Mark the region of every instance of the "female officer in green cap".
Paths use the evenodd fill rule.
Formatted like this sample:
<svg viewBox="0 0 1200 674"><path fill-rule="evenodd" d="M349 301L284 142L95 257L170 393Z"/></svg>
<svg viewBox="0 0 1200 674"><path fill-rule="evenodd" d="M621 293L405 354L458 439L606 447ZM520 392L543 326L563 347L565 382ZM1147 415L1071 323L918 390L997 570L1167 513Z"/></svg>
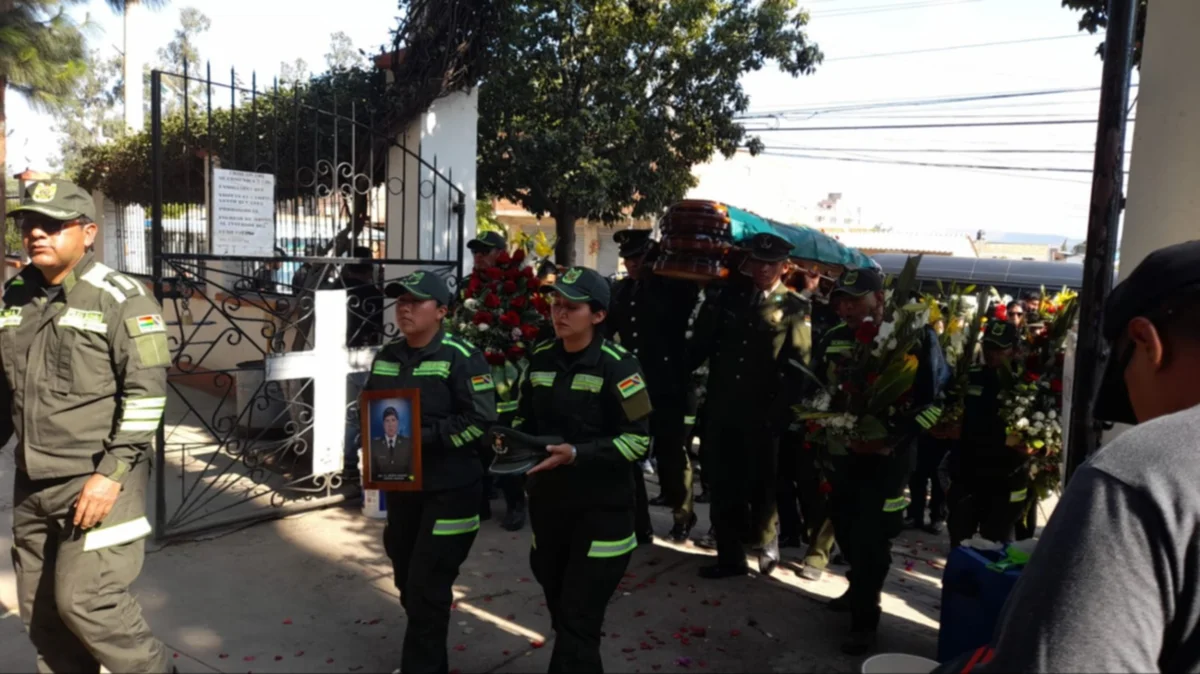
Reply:
<svg viewBox="0 0 1200 674"><path fill-rule="evenodd" d="M606 606L627 568L630 555L637 545L634 523L634 478L630 465L644 457L649 445L650 400L637 360L622 347L603 338L600 327L606 317L610 299L609 282L594 270L577 267L569 269L546 291L551 294L553 327L558 338L534 348L521 384L516 426L529 434L562 437L566 442L546 447L551 456L530 470L527 488L533 535L530 567L544 591L556 636L549 670L556 672L602 672L600 653L601 630Z"/></svg>

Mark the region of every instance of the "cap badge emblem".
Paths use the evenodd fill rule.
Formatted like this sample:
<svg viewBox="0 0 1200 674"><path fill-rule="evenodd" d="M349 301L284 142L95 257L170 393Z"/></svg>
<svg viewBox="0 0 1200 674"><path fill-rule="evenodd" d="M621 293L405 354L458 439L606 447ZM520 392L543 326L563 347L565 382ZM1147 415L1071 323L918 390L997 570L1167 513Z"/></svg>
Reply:
<svg viewBox="0 0 1200 674"><path fill-rule="evenodd" d="M843 284L847 286L853 285L857 282L858 276L858 271L850 271L845 274L843 281Z"/></svg>
<svg viewBox="0 0 1200 674"><path fill-rule="evenodd" d="M30 199L35 202L44 203L52 201L56 195L57 189L57 185L53 183L40 182L34 186L30 193Z"/></svg>
<svg viewBox="0 0 1200 674"><path fill-rule="evenodd" d="M582 274L582 268L572 268L563 275L563 283L568 284L573 284L578 281Z"/></svg>

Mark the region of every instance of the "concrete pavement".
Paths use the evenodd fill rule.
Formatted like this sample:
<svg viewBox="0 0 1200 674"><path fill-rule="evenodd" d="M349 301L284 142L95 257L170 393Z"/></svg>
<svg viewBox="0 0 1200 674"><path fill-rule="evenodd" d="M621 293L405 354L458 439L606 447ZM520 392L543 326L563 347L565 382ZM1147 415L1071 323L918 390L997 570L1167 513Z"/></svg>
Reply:
<svg viewBox="0 0 1200 674"><path fill-rule="evenodd" d="M332 508L229 532L207 539L151 548L135 590L151 625L176 655L175 662L182 672L390 672L398 666L405 619L392 585L390 567L381 544L382 524L350 508ZM609 606L603 652L605 667L610 672L703 671L857 671L859 660L843 656L837 649L848 619L825 611L820 602L843 592L847 584L841 573L827 573L821 582L802 581L792 570L802 551L785 549L785 563L771 576L704 582L695 574L710 552L658 541L635 552L627 577ZM485 523L459 579L449 639L451 668L465 672L546 671L553 636L541 592L528 567L529 529L512 535L493 521ZM931 657L935 651L944 541L911 531L897 541L894 568L887 584L879 650L900 651ZM0 573L0 672L31 671L35 657L16 614L12 570L4 563ZM11 535L11 451L0 457L0 539ZM670 526L667 510L654 511L656 529L664 533ZM708 516L701 506L698 534L702 532Z"/></svg>

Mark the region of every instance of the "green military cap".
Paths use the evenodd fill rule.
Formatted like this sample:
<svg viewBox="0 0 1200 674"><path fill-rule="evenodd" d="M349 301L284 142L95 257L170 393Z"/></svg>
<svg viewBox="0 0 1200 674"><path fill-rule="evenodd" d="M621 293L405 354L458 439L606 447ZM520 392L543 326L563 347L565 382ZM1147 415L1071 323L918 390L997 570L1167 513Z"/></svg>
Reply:
<svg viewBox="0 0 1200 674"><path fill-rule="evenodd" d="M861 297L883 289L883 276L878 270L867 268L861 269L848 269L839 277L831 294L843 293L857 297Z"/></svg>
<svg viewBox="0 0 1200 674"><path fill-rule="evenodd" d="M749 240L750 255L752 259L773 263L788 259L793 245L787 240L777 235L763 232L755 235Z"/></svg>
<svg viewBox="0 0 1200 674"><path fill-rule="evenodd" d="M435 273L424 271L416 271L387 286L384 293L389 297L396 298L407 294L422 300L435 299L440 305L449 306L451 299L451 293L445 280Z"/></svg>
<svg viewBox="0 0 1200 674"><path fill-rule="evenodd" d="M70 221L85 217L94 221L95 217L94 201L90 194L72 182L65 180L41 180L27 184L21 198L20 205L8 211L9 215L27 212L37 213L59 221Z"/></svg>
<svg viewBox="0 0 1200 674"><path fill-rule="evenodd" d="M556 292L569 300L576 302L597 302L603 309L607 310L610 300L611 292L609 281L594 270L584 267L572 267L560 275L555 283L546 290Z"/></svg>
<svg viewBox="0 0 1200 674"><path fill-rule="evenodd" d="M505 236L499 232L492 230L488 230L468 242L467 246L470 251L485 253L497 249L503 249L507 248L507 240Z"/></svg>
<svg viewBox="0 0 1200 674"><path fill-rule="evenodd" d="M1012 348L1017 344L1018 338L1016 327L1007 321L992 320L988 325L982 341L984 346L1000 349Z"/></svg>

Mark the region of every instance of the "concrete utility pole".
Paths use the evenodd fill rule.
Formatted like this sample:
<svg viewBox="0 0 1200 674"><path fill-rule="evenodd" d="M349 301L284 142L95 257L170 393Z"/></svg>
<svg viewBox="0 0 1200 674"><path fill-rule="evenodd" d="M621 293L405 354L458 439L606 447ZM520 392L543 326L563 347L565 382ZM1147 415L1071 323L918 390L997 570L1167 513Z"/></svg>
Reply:
<svg viewBox="0 0 1200 674"><path fill-rule="evenodd" d="M144 101L143 72L145 60L142 45L145 41L137 39L136 29L141 23L141 18L145 10L139 0L126 0L123 13L123 43L124 119L127 130L140 133L144 127L144 115L143 111Z"/></svg>
<svg viewBox="0 0 1200 674"><path fill-rule="evenodd" d="M1111 291L1120 218L1124 205L1124 148L1128 109L1137 7L1137 0L1110 0L1109 4L1091 201L1084 266L1084 282L1080 298L1079 329L1064 480L1065 485L1077 468L1100 446L1101 428L1092 415L1092 404L1105 366L1102 332L1105 300Z"/></svg>

